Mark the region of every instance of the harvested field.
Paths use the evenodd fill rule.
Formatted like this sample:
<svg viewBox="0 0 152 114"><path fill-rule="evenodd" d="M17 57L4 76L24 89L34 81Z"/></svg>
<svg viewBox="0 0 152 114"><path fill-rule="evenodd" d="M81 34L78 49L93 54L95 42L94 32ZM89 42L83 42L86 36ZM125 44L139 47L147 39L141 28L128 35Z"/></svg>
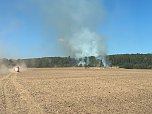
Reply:
<svg viewBox="0 0 152 114"><path fill-rule="evenodd" d="M61 69L29 69L26 71L18 73L12 73L0 75L0 114L128 114L152 114L152 70L137 70L115 69L81 69L67 68Z"/></svg>

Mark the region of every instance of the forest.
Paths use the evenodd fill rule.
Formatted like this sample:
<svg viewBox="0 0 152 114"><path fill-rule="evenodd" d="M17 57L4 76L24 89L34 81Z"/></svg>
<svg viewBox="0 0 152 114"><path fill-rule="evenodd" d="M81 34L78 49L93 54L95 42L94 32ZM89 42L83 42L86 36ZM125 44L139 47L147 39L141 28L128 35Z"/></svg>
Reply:
<svg viewBox="0 0 152 114"><path fill-rule="evenodd" d="M10 59L5 59L7 58L0 59L0 66L12 67L17 65L24 64L29 68L47 68L64 67L115 67L119 68L134 69L152 69L152 54L119 54L115 55L110 55L106 56L106 64L108 65L104 66L103 61L93 56L83 58L75 59L77 58L65 57L46 57L40 58L22 59L16 59L18 60Z"/></svg>

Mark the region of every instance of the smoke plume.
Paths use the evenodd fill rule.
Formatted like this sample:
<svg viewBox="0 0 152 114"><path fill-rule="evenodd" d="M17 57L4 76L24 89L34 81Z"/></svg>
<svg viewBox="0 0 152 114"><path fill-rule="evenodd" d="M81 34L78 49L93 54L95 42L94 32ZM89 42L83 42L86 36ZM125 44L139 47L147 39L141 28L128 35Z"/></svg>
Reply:
<svg viewBox="0 0 152 114"><path fill-rule="evenodd" d="M50 0L42 1L37 2L39 1L34 0L39 6L42 12L43 18L44 19L47 26L48 26L55 31L56 31L58 39L66 56L69 56L77 58L88 56L94 56L98 57L99 56L103 58L101 59L104 59L106 54L106 48L105 44L104 39L97 31L97 28L100 26L103 19L104 11L101 2L101 0L54 0L48 1Z"/></svg>

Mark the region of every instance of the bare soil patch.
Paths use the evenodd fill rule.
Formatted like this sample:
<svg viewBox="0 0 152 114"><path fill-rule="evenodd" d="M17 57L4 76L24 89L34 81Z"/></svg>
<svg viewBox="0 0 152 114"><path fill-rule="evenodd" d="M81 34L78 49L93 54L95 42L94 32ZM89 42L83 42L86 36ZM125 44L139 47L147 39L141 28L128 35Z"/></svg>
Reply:
<svg viewBox="0 0 152 114"><path fill-rule="evenodd" d="M53 69L27 69L26 71L18 73L11 73L4 76L0 75L0 113L3 114L39 114L101 114L152 114L152 70L137 70L115 69L93 69L59 68Z"/></svg>

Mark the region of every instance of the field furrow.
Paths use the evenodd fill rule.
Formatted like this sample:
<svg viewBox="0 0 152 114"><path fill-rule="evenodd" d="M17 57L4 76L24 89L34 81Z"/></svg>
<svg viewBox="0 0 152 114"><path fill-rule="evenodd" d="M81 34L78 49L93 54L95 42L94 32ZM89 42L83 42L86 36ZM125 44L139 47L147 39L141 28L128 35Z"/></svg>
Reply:
<svg viewBox="0 0 152 114"><path fill-rule="evenodd" d="M6 105L7 100L7 96L6 93L7 95L6 88L7 83L8 85L9 78L11 74L7 74L9 75L3 75L1 79L0 80L0 99L1 97L0 102L0 112L4 112L3 113L5 112L6 114L7 108L7 103Z"/></svg>
<svg viewBox="0 0 152 114"><path fill-rule="evenodd" d="M33 114L44 114L44 113L37 103L34 100L28 91L25 90L24 87L16 82L17 74L8 74L8 75L3 77L2 79L1 77L0 83L1 81L0 86L0 113L3 114L28 114L26 113Z"/></svg>
<svg viewBox="0 0 152 114"><path fill-rule="evenodd" d="M34 101L34 99L28 91L20 84L16 81L17 75L17 74L13 76L12 75L12 80L13 84L15 87L15 88L20 96L21 102L20 100L21 104L24 104L28 110L28 113L33 114L43 114L44 113L42 109L39 105L39 104Z"/></svg>
<svg viewBox="0 0 152 114"><path fill-rule="evenodd" d="M26 71L18 73L11 73L4 76L0 75L0 114L152 114L152 70L137 70L115 69L90 69L63 68L55 69L29 69Z"/></svg>

